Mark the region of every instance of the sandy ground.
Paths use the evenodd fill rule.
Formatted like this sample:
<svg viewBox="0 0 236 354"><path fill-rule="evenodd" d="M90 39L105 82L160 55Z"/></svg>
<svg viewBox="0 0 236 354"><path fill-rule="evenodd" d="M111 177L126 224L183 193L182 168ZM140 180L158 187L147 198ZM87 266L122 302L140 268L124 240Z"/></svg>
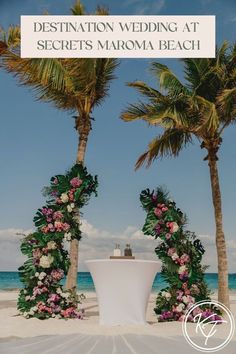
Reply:
<svg viewBox="0 0 236 354"><path fill-rule="evenodd" d="M155 305L155 294L151 294L148 305L147 314L147 325L105 326L99 325L99 316L97 300L95 293L86 293L86 298L83 302L83 307L86 315L83 320L67 320L51 319L42 321L37 319L26 319L18 315L16 307L17 291L0 291L0 353L8 354L13 353L54 353L65 353L62 348L67 341L77 342L77 346L83 343L87 343L88 347L83 353L101 353L95 350L99 345L105 348L103 351L112 354L139 353L139 349L142 348L141 343L138 347L134 338L141 342L145 345L150 347L146 353L159 353L159 351L155 351L156 345L155 340L162 344L159 349L162 348L161 354L163 354L163 346L170 340L178 346L178 343L185 346L187 351L191 348L183 337L181 322L158 323L153 309ZM42 350L38 352L34 346L37 343L45 343L45 340L51 342L51 349ZM231 293L231 310L236 319L236 293ZM224 349L222 353L231 353L230 348L235 348L236 340L235 334L232 343L227 346L228 350ZM224 328L222 324L221 329L215 338L225 338ZM109 350L110 338L113 338L113 345ZM114 351L114 345L121 349ZM196 335L193 327L192 336ZM19 349L22 344L22 351ZM215 294L212 298L217 298Z"/></svg>

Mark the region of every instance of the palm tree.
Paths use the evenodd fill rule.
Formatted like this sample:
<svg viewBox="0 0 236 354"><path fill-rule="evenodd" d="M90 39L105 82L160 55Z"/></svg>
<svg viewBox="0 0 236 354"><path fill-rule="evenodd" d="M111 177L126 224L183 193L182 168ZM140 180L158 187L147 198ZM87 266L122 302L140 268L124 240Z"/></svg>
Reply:
<svg viewBox="0 0 236 354"><path fill-rule="evenodd" d="M216 226L216 243L218 263L218 300L229 307L228 276L228 271L226 245L223 229L222 206L217 162L218 158L217 154L222 142L222 135L225 129L236 121L236 72L235 68L236 60L236 45L231 47L225 41L220 49L216 51L216 58L206 59L183 59L185 83L181 82L168 67L157 62L151 63L151 71L158 79L161 90L155 89L140 81L127 84L137 89L144 99L136 104L131 104L122 114L122 119L126 121L141 119L152 125L160 127L163 131L150 143L146 152L140 156L136 163L136 169L146 163L149 167L154 160L160 157L170 156L177 157L183 148L198 141L202 149L206 149L207 154L204 160L208 161Z"/></svg>
<svg viewBox="0 0 236 354"><path fill-rule="evenodd" d="M74 113L75 123L75 128L78 134L79 138L76 161L78 163L84 163L89 134L92 128L92 113L95 107L101 104L108 93L110 83L114 76L114 71L118 63L116 59L109 58L77 59L59 59L55 58L45 59L25 59L20 57L20 28L17 26L10 26L7 32L1 30L0 35L0 67L17 77L20 83L32 87L38 99L51 103L58 108L62 110L66 110ZM78 261L78 250L79 244L77 240L72 240L70 248L70 267L68 272L66 285L67 289L75 288L77 283ZM77 0L71 10L73 15L84 15L85 11L83 5ZM104 8L98 6L95 15L107 15L108 11Z"/></svg>

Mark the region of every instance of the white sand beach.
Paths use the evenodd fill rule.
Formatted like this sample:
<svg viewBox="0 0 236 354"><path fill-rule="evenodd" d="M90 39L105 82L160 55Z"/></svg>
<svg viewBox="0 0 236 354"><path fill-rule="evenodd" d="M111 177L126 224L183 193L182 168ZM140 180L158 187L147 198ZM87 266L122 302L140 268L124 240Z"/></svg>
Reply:
<svg viewBox="0 0 236 354"><path fill-rule="evenodd" d="M182 325L180 322L158 323L153 309L155 304L155 294L151 294L148 305L147 314L147 325L115 326L103 326L99 325L99 315L96 294L92 292L85 294L86 298L82 305L85 310L85 318L81 320L72 319L68 320L52 319L42 321L37 319L26 319L18 315L16 305L18 291L0 291L0 353L4 354L13 353L20 353L24 354L29 353L35 354L58 353L81 353L102 354L107 353L111 354L140 353L171 353L174 348L173 352L177 353L177 349L187 353L196 352L185 340L182 333ZM236 293L231 292L231 310L236 318ZM232 341L223 351L225 353L233 353L236 342L235 334ZM214 340L224 337L224 331L221 330ZM172 343L170 351L168 343ZM216 299L216 294L212 297ZM194 329L192 335L194 335Z"/></svg>

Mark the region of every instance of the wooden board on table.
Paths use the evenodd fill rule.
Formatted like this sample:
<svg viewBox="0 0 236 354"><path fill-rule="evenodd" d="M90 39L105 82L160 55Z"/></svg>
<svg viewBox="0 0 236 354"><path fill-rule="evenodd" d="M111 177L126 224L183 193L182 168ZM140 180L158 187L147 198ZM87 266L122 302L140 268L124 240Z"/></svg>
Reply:
<svg viewBox="0 0 236 354"><path fill-rule="evenodd" d="M135 259L135 256L110 256L110 259Z"/></svg>

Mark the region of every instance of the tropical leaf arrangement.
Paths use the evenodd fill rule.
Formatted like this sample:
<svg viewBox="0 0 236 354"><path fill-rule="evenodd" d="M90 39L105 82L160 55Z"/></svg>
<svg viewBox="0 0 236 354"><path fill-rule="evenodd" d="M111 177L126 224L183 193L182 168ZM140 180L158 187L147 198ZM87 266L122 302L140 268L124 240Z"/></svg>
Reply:
<svg viewBox="0 0 236 354"><path fill-rule="evenodd" d="M204 271L206 267L202 266L201 262L204 249L200 241L196 237L194 233L185 230L186 221L186 217L181 210L177 208L175 202L169 199L169 195L161 188L157 188L154 192L147 189L141 192L140 196L140 200L147 215L142 231L146 235L152 236L161 241L155 249L156 254L162 262L162 268L161 275L169 285L158 293L156 301L156 306L154 310L157 315L160 322L165 321L183 321L185 317L186 312L198 301L209 299L210 292L204 280ZM193 316L201 312L203 317L209 316L211 309L207 308L203 310L197 307L194 311ZM193 317L188 316L188 321L193 321ZM218 313L213 316L217 317Z"/></svg>
<svg viewBox="0 0 236 354"><path fill-rule="evenodd" d="M96 194L98 184L97 180L97 176L94 177L87 173L87 169L80 164L76 164L64 175L57 175L51 178L50 186L44 188L44 193L49 199L44 206L37 211L34 220L36 231L24 237L21 244L21 250L23 254L27 256L27 259L19 269L20 280L24 283L24 287L20 292L18 300L18 309L23 316L27 318L34 317L41 319L45 319L53 317L60 318L83 318L83 311L79 308L83 295L76 295L76 291L70 290L65 291L61 285L61 281L67 273L69 268L70 262L68 253L65 249L65 243L74 239L80 240L82 236L81 234L78 210L82 208L89 200L92 194Z"/></svg>

